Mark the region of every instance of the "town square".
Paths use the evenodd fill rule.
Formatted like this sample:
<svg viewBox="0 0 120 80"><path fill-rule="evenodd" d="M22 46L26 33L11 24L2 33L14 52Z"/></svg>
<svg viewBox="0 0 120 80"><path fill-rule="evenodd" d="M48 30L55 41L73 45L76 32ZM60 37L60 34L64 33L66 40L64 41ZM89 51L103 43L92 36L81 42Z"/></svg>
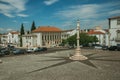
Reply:
<svg viewBox="0 0 120 80"><path fill-rule="evenodd" d="M0 80L119 80L120 76L120 67L119 69L120 63L120 55L119 51L107 51L91 49L81 49L82 55L83 55L89 58L88 59L83 61L74 61L69 59L70 55L74 54L74 49L71 50L57 51L49 53L33 54L22 55L16 56L12 56L1 58L3 61L2 65L1 63L0 66Z"/></svg>
<svg viewBox="0 0 120 80"><path fill-rule="evenodd" d="M103 0L105 1L97 0L98 1L92 0L61 0L0 0L0 80L119 80L120 78L120 1L118 0L112 1L114 0Z"/></svg>

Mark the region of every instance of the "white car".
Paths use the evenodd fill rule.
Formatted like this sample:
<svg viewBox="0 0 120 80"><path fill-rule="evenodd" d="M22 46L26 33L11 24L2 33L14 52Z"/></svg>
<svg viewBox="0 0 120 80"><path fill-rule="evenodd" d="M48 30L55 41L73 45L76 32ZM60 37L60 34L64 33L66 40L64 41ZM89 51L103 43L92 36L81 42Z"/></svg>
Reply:
<svg viewBox="0 0 120 80"><path fill-rule="evenodd" d="M98 49L102 49L102 46L98 45L100 46L96 46L93 48Z"/></svg>
<svg viewBox="0 0 120 80"><path fill-rule="evenodd" d="M30 53L34 52L34 49L33 48L29 48L25 51L28 53Z"/></svg>

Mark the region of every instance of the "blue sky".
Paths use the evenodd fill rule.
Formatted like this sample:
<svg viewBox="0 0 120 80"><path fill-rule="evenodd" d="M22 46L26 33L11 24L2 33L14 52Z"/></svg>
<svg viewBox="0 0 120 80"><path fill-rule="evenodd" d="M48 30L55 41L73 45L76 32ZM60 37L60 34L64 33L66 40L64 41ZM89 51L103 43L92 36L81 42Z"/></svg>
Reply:
<svg viewBox="0 0 120 80"><path fill-rule="evenodd" d="M120 16L120 0L0 0L0 33L5 32L7 32L13 30L20 30L22 22L24 25L25 30L30 30L32 22L35 21L36 27L41 26L54 26L63 29L72 29L76 28L76 20L79 19L80 21L81 30L82 29L91 29L95 27L96 26L100 26L103 28L108 28L108 18L111 17L116 16Z"/></svg>

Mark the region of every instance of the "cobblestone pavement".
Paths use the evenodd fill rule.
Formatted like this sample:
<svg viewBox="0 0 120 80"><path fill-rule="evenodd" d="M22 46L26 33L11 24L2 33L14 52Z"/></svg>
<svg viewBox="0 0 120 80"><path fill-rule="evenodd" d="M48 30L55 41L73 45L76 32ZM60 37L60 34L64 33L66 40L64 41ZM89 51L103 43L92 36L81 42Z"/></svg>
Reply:
<svg viewBox="0 0 120 80"><path fill-rule="evenodd" d="M0 59L4 62L2 63L0 63L0 80L119 80L120 78L120 51L106 51L91 49L82 49L81 53L87 57L88 57L88 59L83 61L73 61L69 59L69 56L73 54L74 52L74 50L57 51L53 53L45 54L33 54L16 56L4 57Z"/></svg>

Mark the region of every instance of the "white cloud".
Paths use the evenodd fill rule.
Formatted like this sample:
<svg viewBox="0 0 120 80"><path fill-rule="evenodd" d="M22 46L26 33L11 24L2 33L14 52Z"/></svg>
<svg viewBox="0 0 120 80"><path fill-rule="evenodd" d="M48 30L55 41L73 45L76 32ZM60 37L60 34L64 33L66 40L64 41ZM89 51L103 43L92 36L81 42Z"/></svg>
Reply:
<svg viewBox="0 0 120 80"><path fill-rule="evenodd" d="M4 15L10 17L14 17L14 15L4 12L3 13Z"/></svg>
<svg viewBox="0 0 120 80"><path fill-rule="evenodd" d="M112 15L116 14L120 14L120 10L114 10L108 13Z"/></svg>
<svg viewBox="0 0 120 80"><path fill-rule="evenodd" d="M18 23L16 22L18 21L14 20L11 22Z"/></svg>
<svg viewBox="0 0 120 80"><path fill-rule="evenodd" d="M5 30L8 31L8 32L14 30L9 28Z"/></svg>
<svg viewBox="0 0 120 80"><path fill-rule="evenodd" d="M16 14L20 14L22 11L26 10L25 5L28 0L1 0L0 7L0 13L4 15L10 17L14 17L18 15Z"/></svg>
<svg viewBox="0 0 120 80"><path fill-rule="evenodd" d="M2 33L12 31L14 29L9 28L5 29L7 28L0 28L0 32L4 32Z"/></svg>
<svg viewBox="0 0 120 80"><path fill-rule="evenodd" d="M66 7L67 8L60 10L62 11L57 11L59 12L55 13L55 17L56 16L63 19L68 21L80 19L82 27L87 26L91 27L92 26L99 26L99 25L106 28L108 23L107 22L107 18L111 16L117 15L117 14L119 15L120 14L120 10L119 10L115 8L120 8L118 3L116 1L115 3L113 2L111 3L109 3L105 4L107 3L101 4L87 4L77 5ZM63 25L68 25L67 23ZM72 22L71 25L73 24Z"/></svg>
<svg viewBox="0 0 120 80"><path fill-rule="evenodd" d="M50 5L51 5L59 1L60 0L47 0L43 2L45 3L43 4Z"/></svg>
<svg viewBox="0 0 120 80"><path fill-rule="evenodd" d="M86 5L81 5L69 7L68 9L61 11L57 12L56 14L57 16L61 16L65 18L79 18L77 17L84 19L88 18L92 18L98 15L97 13L96 15L97 11L95 10L99 9L99 5L93 4L90 5L90 4Z"/></svg>
<svg viewBox="0 0 120 80"><path fill-rule="evenodd" d="M28 15L24 14L17 14L18 16L23 17L28 17Z"/></svg>

